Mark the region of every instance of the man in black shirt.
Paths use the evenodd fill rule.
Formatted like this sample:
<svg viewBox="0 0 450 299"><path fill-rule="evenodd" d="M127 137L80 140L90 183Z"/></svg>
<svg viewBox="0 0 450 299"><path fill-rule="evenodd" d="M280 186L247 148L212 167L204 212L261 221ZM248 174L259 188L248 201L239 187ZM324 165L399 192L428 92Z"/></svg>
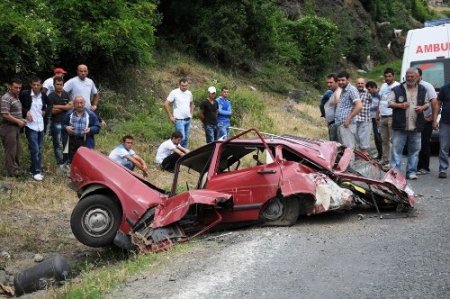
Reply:
<svg viewBox="0 0 450 299"><path fill-rule="evenodd" d="M212 142L218 139L218 125L217 127L218 104L215 99L216 93L216 87L212 86L208 88L208 98L200 104L200 112L199 117L203 124L205 132L206 140L207 144L208 143Z"/></svg>
<svg viewBox="0 0 450 299"><path fill-rule="evenodd" d="M64 129L63 124L64 119L67 111L73 108L73 103L70 99L69 95L63 88L64 82L62 77L54 77L54 88L55 90L48 95L49 104L51 107L51 130L54 152L57 163L62 169L66 163L67 165L68 159L67 154L64 154L64 147L67 142L67 135Z"/></svg>

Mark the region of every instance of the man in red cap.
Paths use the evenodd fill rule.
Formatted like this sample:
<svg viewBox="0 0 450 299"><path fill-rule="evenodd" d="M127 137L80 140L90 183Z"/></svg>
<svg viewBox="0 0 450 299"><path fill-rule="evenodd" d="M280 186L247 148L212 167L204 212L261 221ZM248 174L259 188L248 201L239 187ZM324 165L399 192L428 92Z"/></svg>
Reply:
<svg viewBox="0 0 450 299"><path fill-rule="evenodd" d="M52 92L54 91L54 79L55 77L59 77L63 78L66 73L68 73L62 68L58 67L53 69L54 76L49 78L44 81L42 85L43 89L43 92L47 94L48 95Z"/></svg>

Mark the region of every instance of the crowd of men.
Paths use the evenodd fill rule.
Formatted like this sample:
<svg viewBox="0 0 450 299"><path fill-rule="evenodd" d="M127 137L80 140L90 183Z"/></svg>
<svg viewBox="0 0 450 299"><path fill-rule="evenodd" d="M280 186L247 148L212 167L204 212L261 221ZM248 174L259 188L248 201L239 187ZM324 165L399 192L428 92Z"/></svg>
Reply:
<svg viewBox="0 0 450 299"><path fill-rule="evenodd" d="M86 65L82 64L77 67L77 75L64 83L64 75L68 73L62 68L55 68L53 76L42 82L40 78L35 77L30 80L30 88L22 90L22 81L14 77L9 83L8 90L1 98L1 112L0 135L4 149L6 174L11 177L17 177L23 174L20 164L20 133L25 132L30 154L30 172L34 180L41 181L45 178L42 168L42 152L44 136L48 127L52 140L55 159L59 169L66 173L76 151L80 146L95 148L95 135L99 133L104 123L96 112L99 101L99 94L94 82L88 77L88 69ZM161 165L162 169L172 171L178 158L188 152L188 144L191 120L195 106L192 94L188 89L188 79L180 79L179 88L172 90L163 105L170 119L175 125L175 130L170 139L162 143L158 149L155 162ZM216 98L216 88L212 86L208 88L208 98L200 105L200 119L204 126L207 143L228 136L229 132L231 113L231 105L228 95L228 88L223 87L221 96ZM148 173L147 163L131 148L134 143L133 136L127 135L122 138L122 143L112 150L109 156L115 162L131 170L139 168L145 177ZM173 112L169 108L173 104Z"/></svg>
<svg viewBox="0 0 450 299"><path fill-rule="evenodd" d="M8 176L15 177L22 175L20 164L20 132L24 131L27 139L31 164L29 170L34 180L42 181L44 177L42 166L42 150L44 137L46 133L48 121L50 124L50 130L56 162L62 170L66 170L76 150L81 146L85 146L91 148L95 147L94 135L99 133L101 126L99 117L95 113L99 99L97 89L93 81L88 76L88 67L82 64L77 67L77 75L64 83L64 76L67 72L61 68L54 68L54 76L42 82L40 78L35 77L30 80L30 88L22 91L22 83L20 79L14 78L10 80L7 91L1 98L0 112L2 116L0 126L0 135L4 149L6 171Z"/></svg>
<svg viewBox="0 0 450 299"><path fill-rule="evenodd" d="M401 168L402 155L406 146L407 156L406 175L407 179L417 179L417 175L422 175L430 173L430 141L433 129L439 129L440 148L439 153L439 178L447 178L448 160L450 145L450 84L443 86L437 96L434 86L422 79L422 70L417 68L410 68L406 71L405 82L400 83L395 80L395 75L392 68L387 68L384 72L384 82L379 89L375 81L366 82L363 78L356 79L356 87L349 82L349 74L345 71L335 74L329 74L326 79L328 89L323 96L320 103L321 116L325 118L328 127L329 139L340 143L351 148L357 148L364 154L369 155L370 138L373 134L377 154L372 158L378 159L386 170L392 167ZM438 123L438 114L442 114Z"/></svg>
<svg viewBox="0 0 450 299"><path fill-rule="evenodd" d="M450 143L450 84L443 86L438 96L433 86L422 79L422 71L414 67L407 70L404 83L396 82L394 71L388 67L384 72L384 82L379 89L376 82L358 78L354 87L350 82L347 71L327 75L327 90L320 103L321 114L326 120L330 139L351 148L357 148L364 154L369 155L371 134L377 150L376 157L386 170L393 166L401 169L402 156L405 146L407 151L406 178L416 180L418 174L430 173L430 140L433 129L439 128L440 140L439 165L439 178L446 178ZM79 146L95 148L94 136L100 132L102 121L96 113L99 100L98 92L94 82L88 77L88 67L82 64L77 67L77 75L64 83L65 69L54 68L54 76L42 82L39 78L31 78L29 89L22 91L22 82L18 79L11 79L7 91L1 98L1 112L0 135L4 149L7 175L15 178L21 174L19 134L24 131L27 139L31 162L30 171L34 180L43 181L42 160L43 138L49 121L56 162L62 170L66 170ZM178 158L189 152L188 145L191 122L195 107L187 78L179 79L179 87L171 91L164 103L164 108L175 129L171 137L160 145L157 151L155 161L164 170L173 171ZM200 105L199 117L204 127L206 143L228 137L232 111L228 88L223 86L220 96L216 97L216 88L210 85L207 98ZM135 139L130 135L126 135L110 155L111 159L131 170L138 167L146 177L148 169L146 162L131 149ZM441 117L438 123L438 116L441 110Z"/></svg>

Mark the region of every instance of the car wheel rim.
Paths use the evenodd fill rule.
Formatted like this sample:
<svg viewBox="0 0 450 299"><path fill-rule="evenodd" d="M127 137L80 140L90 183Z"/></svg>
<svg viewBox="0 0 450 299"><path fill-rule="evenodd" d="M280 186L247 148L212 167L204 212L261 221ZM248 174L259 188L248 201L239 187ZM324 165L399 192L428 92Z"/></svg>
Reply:
<svg viewBox="0 0 450 299"><path fill-rule="evenodd" d="M84 229L88 234L92 236L97 237L101 236L105 234L109 231L112 222L111 215L107 210L98 208L87 211L83 219L84 219L83 223Z"/></svg>
<svg viewBox="0 0 450 299"><path fill-rule="evenodd" d="M282 216L284 208L283 204L279 198L274 198L264 210L263 215L264 218L268 220L276 220L280 218Z"/></svg>

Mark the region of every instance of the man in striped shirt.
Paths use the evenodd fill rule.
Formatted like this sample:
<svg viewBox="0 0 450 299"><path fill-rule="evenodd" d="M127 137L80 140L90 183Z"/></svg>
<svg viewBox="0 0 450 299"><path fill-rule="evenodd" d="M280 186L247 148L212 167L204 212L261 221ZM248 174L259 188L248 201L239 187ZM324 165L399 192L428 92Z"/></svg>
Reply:
<svg viewBox="0 0 450 299"><path fill-rule="evenodd" d="M15 177L19 176L20 170L20 148L19 137L20 129L26 125L26 122L22 114L22 107L19 96L22 86L22 82L18 79L12 79L9 85L8 92L4 94L1 98L0 113L1 111L0 135L4 149L5 165L8 176Z"/></svg>
<svg viewBox="0 0 450 299"><path fill-rule="evenodd" d="M347 71L342 71L337 75L338 79L338 84L342 91L337 106L335 116L335 123L338 127L338 137L340 143L350 148L355 148L355 140L356 126L354 119L361 110L362 108L362 103L358 91L349 81L349 75Z"/></svg>
<svg viewBox="0 0 450 299"><path fill-rule="evenodd" d="M360 98L362 102L362 108L360 113L356 117L356 140L360 150L368 156L368 150L370 146L370 136L372 128L371 117L370 110L372 102L372 98L370 94L365 87L366 81L362 78L358 78L356 82L356 86L358 90Z"/></svg>

